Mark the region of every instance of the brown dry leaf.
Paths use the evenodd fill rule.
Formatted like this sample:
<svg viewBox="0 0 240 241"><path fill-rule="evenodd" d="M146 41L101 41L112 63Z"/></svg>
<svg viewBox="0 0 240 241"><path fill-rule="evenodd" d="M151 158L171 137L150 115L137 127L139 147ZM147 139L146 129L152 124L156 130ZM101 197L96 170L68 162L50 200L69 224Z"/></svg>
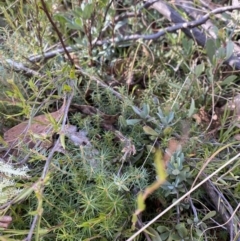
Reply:
<svg viewBox="0 0 240 241"><path fill-rule="evenodd" d="M47 137L53 134L51 119L53 119L57 122L60 120L63 115L64 111L64 104L59 110L55 112L49 113L49 115L40 115L33 118L31 123L28 121L23 122L13 127L4 133L4 141L8 143L8 144L11 148L17 146L19 142L23 142L23 143L28 145L31 149L36 143L36 142L33 137L34 136L44 139L43 140L40 147L49 148L52 144L51 140L47 140L46 136Z"/></svg>
<svg viewBox="0 0 240 241"><path fill-rule="evenodd" d="M98 110L96 108L89 105L83 105L73 104L72 107L76 108L78 110L82 113L88 115L93 115L98 113Z"/></svg>
<svg viewBox="0 0 240 241"><path fill-rule="evenodd" d="M201 118L199 114L195 114L192 116L194 120L195 120L198 125L202 124L201 123Z"/></svg>
<svg viewBox="0 0 240 241"><path fill-rule="evenodd" d="M221 108L222 112L222 115L226 110L229 111L230 111L230 116L234 117L233 118L233 121L235 121L239 122L240 120L240 94L236 95L233 99L229 101ZM236 126L240 127L240 124L236 124Z"/></svg>
<svg viewBox="0 0 240 241"><path fill-rule="evenodd" d="M195 119L197 123L197 124L201 124L202 122L209 123L210 121L209 117L207 113L208 112L206 112L204 107L202 107L200 108L198 113L193 115L193 119Z"/></svg>
<svg viewBox="0 0 240 241"><path fill-rule="evenodd" d="M234 139L238 141L240 141L240 134L236 134L235 136L234 134Z"/></svg>
<svg viewBox="0 0 240 241"><path fill-rule="evenodd" d="M0 228L8 228L8 227L12 221L12 217L10 216L0 216Z"/></svg>
<svg viewBox="0 0 240 241"><path fill-rule="evenodd" d="M165 151L163 159L165 164L166 167L167 165L167 164L170 160L172 155L178 150L181 148L181 141L175 140L177 139L171 138L173 139L170 139L168 143L168 147Z"/></svg>
<svg viewBox="0 0 240 241"><path fill-rule="evenodd" d="M179 140L173 138L169 140L167 150L166 148L165 153L163 158L165 165L166 167L167 165L167 164L170 160L172 155L177 151L181 149L182 147L186 146L187 142L189 138L190 130L190 122L188 121L182 121L181 124L181 135Z"/></svg>

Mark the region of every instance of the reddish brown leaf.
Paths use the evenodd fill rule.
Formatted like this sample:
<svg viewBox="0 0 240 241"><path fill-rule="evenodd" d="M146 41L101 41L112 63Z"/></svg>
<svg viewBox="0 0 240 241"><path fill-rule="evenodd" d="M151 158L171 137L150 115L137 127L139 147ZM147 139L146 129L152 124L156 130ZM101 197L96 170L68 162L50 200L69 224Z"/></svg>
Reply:
<svg viewBox="0 0 240 241"><path fill-rule="evenodd" d="M4 141L8 143L11 147L17 146L19 142L23 142L23 143L28 145L31 148L36 144L33 135L40 137L44 138L43 139L41 146L47 148L51 145L51 141L47 140L47 135L48 137L52 135L53 130L50 118L48 115L40 115L35 117L31 121L33 122L26 121L21 123L13 127L4 133ZM58 111L51 113L50 112L51 118L52 118L57 122L60 120L63 115L64 107L63 105Z"/></svg>

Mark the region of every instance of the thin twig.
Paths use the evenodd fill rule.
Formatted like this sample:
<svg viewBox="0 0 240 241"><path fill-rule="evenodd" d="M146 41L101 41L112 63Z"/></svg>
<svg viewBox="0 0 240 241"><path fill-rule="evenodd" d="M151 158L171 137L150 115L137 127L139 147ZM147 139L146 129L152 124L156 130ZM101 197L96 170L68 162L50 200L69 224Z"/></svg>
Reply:
<svg viewBox="0 0 240 241"><path fill-rule="evenodd" d="M141 215L138 215L137 224L139 228L142 228L143 227L143 223L141 219L140 218ZM152 240L146 231L145 233L144 231L144 234L146 238L147 241L152 241Z"/></svg>
<svg viewBox="0 0 240 241"><path fill-rule="evenodd" d="M155 40L163 36L168 33L175 32L178 30L182 29L187 32L189 36L194 35L194 39L202 46L205 46L206 40L206 36L199 30L195 28L203 24L210 19L212 15L234 10L240 9L240 6L229 6L227 7L223 7L213 10L206 14L202 17L197 20L192 21L188 22L181 18L179 14L169 7L168 8L166 14L170 14L176 18L176 24L172 26L163 29L153 34L145 34L147 35L137 34L130 35L123 37L117 37L109 39L101 40L95 39L92 44L94 46L101 46L104 44L117 44L130 41L135 41L140 39L145 40ZM55 56L64 52L72 52L82 47L83 46L76 45L72 47L65 47L65 49L60 48L43 54L44 55L38 55L29 57L29 61L38 61L42 59L46 59L51 58ZM240 70L240 60L237 58L230 59L228 60L228 64L232 66L235 65ZM189 29L195 29L192 34Z"/></svg>
<svg viewBox="0 0 240 241"><path fill-rule="evenodd" d="M113 2L113 0L111 0L107 6L105 12L104 17L102 23L102 27L99 29L102 29L104 25L106 20L107 14ZM96 43L98 41L101 35L101 30L100 33L99 33L97 38L96 39ZM95 42L92 46L93 49L96 45Z"/></svg>
<svg viewBox="0 0 240 241"><path fill-rule="evenodd" d="M139 10L138 12L134 13L136 12L126 12L119 15L114 18L114 21L117 22L122 20L126 18L140 17L142 14Z"/></svg>
<svg viewBox="0 0 240 241"><path fill-rule="evenodd" d="M43 9L43 11L44 11L46 15L56 32L61 43L65 53L66 53L67 56L72 66L74 66L74 62L69 53L62 38L62 36L56 25L53 20L49 13L49 12L45 3L44 0L41 0L42 5Z"/></svg>
<svg viewBox="0 0 240 241"><path fill-rule="evenodd" d="M23 73L24 74L30 76L38 77L39 78L43 77L43 75L38 72L31 69L25 66L21 63L16 62L10 59L7 59L0 62L3 64L7 63L14 71Z"/></svg>
<svg viewBox="0 0 240 241"><path fill-rule="evenodd" d="M152 8L156 10L171 22L176 24L183 23L187 23L185 19L174 9L171 7L166 3L162 1L157 1L151 5L151 9ZM198 28L196 27L190 28L192 27L187 27L189 28L182 28L182 31L190 38L194 39L197 43L199 45L203 47L205 47L206 41L207 41L207 37L205 33ZM228 65L235 69L236 70L240 70L240 60L238 56L238 53L235 53L236 52L240 52L240 48L235 44L234 45L234 52L235 54L233 54L227 59L223 61L223 63ZM224 11L228 11L236 9L240 9L240 4L239 6L235 6L218 8L214 10L203 16L204 17L210 14L215 14L220 13ZM210 34L214 34L212 30ZM200 19L196 21L199 21L203 18L200 18ZM207 30L206 28L206 32L210 32ZM209 15L208 18L210 17Z"/></svg>
<svg viewBox="0 0 240 241"><path fill-rule="evenodd" d="M216 209L219 213L222 218L222 219L224 222L223 226L224 225L226 226L230 237L230 241L233 241L233 237L236 236L236 233L234 233L235 226L237 226L238 222L234 221L233 217L231 220L230 218L233 214L233 209L232 207L224 196L213 184L209 179L205 184L204 182L204 187L213 203Z"/></svg>
<svg viewBox="0 0 240 241"><path fill-rule="evenodd" d="M43 181L46 177L50 166L50 164L55 153L58 149L60 144L60 138L58 138L52 149L49 154L47 159L42 173L41 178ZM66 106L65 104L63 119L61 127L61 132L65 131L64 130L66 121L67 121L68 113L70 106L71 103L74 95L74 91L72 90L71 94L69 96L66 101ZM34 216L34 219L31 225L31 227L27 237L23 240L26 241L31 241L35 227L37 222L40 217L38 214ZM44 189L44 184L41 189L41 193L43 193ZM72 80L70 80L70 85L73 88Z"/></svg>
<svg viewBox="0 0 240 241"><path fill-rule="evenodd" d="M79 66L75 67L77 68L78 72L85 76L89 77L92 81L93 80L102 87L108 90L115 95L118 99L123 100L127 98L125 97L113 89L98 78L84 70Z"/></svg>

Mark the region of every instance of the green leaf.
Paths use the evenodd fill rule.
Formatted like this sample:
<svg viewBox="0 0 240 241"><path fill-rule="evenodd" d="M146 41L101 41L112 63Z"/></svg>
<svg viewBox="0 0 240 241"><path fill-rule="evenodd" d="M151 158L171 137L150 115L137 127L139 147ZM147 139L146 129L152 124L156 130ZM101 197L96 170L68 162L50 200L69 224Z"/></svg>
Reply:
<svg viewBox="0 0 240 241"><path fill-rule="evenodd" d="M191 225L193 224L193 221L192 220L188 218L187 221L188 224Z"/></svg>
<svg viewBox="0 0 240 241"><path fill-rule="evenodd" d="M167 122L168 124L172 122L174 118L174 112L171 111L167 117Z"/></svg>
<svg viewBox="0 0 240 241"><path fill-rule="evenodd" d="M123 127L127 127L128 125L126 120L121 114L118 119L118 121L119 125Z"/></svg>
<svg viewBox="0 0 240 241"><path fill-rule="evenodd" d="M74 21L74 25L77 26L77 27L79 30L83 29L83 22L81 18L75 18Z"/></svg>
<svg viewBox="0 0 240 241"><path fill-rule="evenodd" d="M173 175L179 175L180 173L181 172L177 169L174 169L172 172Z"/></svg>
<svg viewBox="0 0 240 241"><path fill-rule="evenodd" d="M138 220L138 218L136 214L134 213L132 217L132 222L134 228L135 226L135 225Z"/></svg>
<svg viewBox="0 0 240 241"><path fill-rule="evenodd" d="M226 50L225 47L221 47L217 50L216 55L219 60L221 60L225 59L226 54Z"/></svg>
<svg viewBox="0 0 240 241"><path fill-rule="evenodd" d="M197 228L195 228L196 233L199 237L203 235L203 231Z"/></svg>
<svg viewBox="0 0 240 241"><path fill-rule="evenodd" d="M163 241L160 236L158 232L155 231L157 230L152 229L154 228L149 227L145 230L148 231L149 234L151 238L151 241Z"/></svg>
<svg viewBox="0 0 240 241"><path fill-rule="evenodd" d="M68 92L68 93L72 91L72 90L71 86L70 86L66 84L63 85L63 90L64 92Z"/></svg>
<svg viewBox="0 0 240 241"><path fill-rule="evenodd" d="M54 19L60 23L60 24L64 24L68 21L69 21L65 16L59 13L54 15Z"/></svg>
<svg viewBox="0 0 240 241"><path fill-rule="evenodd" d="M227 41L226 48L226 57L224 58L229 59L233 53L234 47L234 43L231 41Z"/></svg>
<svg viewBox="0 0 240 241"><path fill-rule="evenodd" d="M138 107L134 106L132 106L133 111L138 115L141 116L141 112Z"/></svg>
<svg viewBox="0 0 240 241"><path fill-rule="evenodd" d="M66 148L65 141L65 135L64 134L60 134L60 141L61 145L65 151Z"/></svg>
<svg viewBox="0 0 240 241"><path fill-rule="evenodd" d="M73 10L74 17L80 17L81 19L83 10L79 7L78 7L76 8L74 9L76 10Z"/></svg>
<svg viewBox="0 0 240 241"><path fill-rule="evenodd" d="M126 185L122 185L121 188L126 191L129 192L130 191L127 187Z"/></svg>
<svg viewBox="0 0 240 241"><path fill-rule="evenodd" d="M164 136L170 136L172 134L173 130L174 129L169 126L167 126L163 131Z"/></svg>
<svg viewBox="0 0 240 241"><path fill-rule="evenodd" d="M167 175L164 162L162 152L159 148L157 149L156 149L154 157L154 162L156 170L157 176L158 176L158 180L164 182L166 179Z"/></svg>
<svg viewBox="0 0 240 241"><path fill-rule="evenodd" d="M75 69L73 68L71 68L69 75L70 79L76 79ZM71 91L71 90L70 89L70 91Z"/></svg>
<svg viewBox="0 0 240 241"><path fill-rule="evenodd" d="M150 108L148 104L143 104L143 108L142 115L144 116L141 116L145 119L149 114L150 110Z"/></svg>
<svg viewBox="0 0 240 241"><path fill-rule="evenodd" d="M189 108L188 115L187 115L189 119L194 113L195 109L195 102L193 98L191 100L190 110Z"/></svg>
<svg viewBox="0 0 240 241"><path fill-rule="evenodd" d="M160 234L161 239L165 241L166 240L168 239L170 232L165 232Z"/></svg>
<svg viewBox="0 0 240 241"><path fill-rule="evenodd" d="M79 20L76 20L79 18L71 19L65 18L66 22L66 26L70 29L77 30L81 30L83 29L82 25Z"/></svg>
<svg viewBox="0 0 240 241"><path fill-rule="evenodd" d="M204 221L211 218L216 215L216 211L210 211L201 221L203 222Z"/></svg>
<svg viewBox="0 0 240 241"><path fill-rule="evenodd" d="M197 65L194 70L194 72L197 78L202 74L205 68L205 64L204 63L200 63L202 64Z"/></svg>
<svg viewBox="0 0 240 241"><path fill-rule="evenodd" d="M90 18L94 10L94 5L91 3L87 3L89 4L86 4L82 12L82 18L86 20Z"/></svg>
<svg viewBox="0 0 240 241"><path fill-rule="evenodd" d="M116 30L117 30L123 26L127 24L128 20L126 17L123 21L118 21L116 25L114 27L114 32L116 32Z"/></svg>
<svg viewBox="0 0 240 241"><path fill-rule="evenodd" d="M144 201L143 194L144 193L140 192L137 197L137 209L142 212L143 211L145 210L146 206Z"/></svg>
<svg viewBox="0 0 240 241"><path fill-rule="evenodd" d="M158 133L150 127L148 126L144 126L143 129L146 134L154 136L159 136L159 133Z"/></svg>
<svg viewBox="0 0 240 241"><path fill-rule="evenodd" d="M194 223L198 223L199 221L198 217L194 217L193 221Z"/></svg>
<svg viewBox="0 0 240 241"><path fill-rule="evenodd" d="M151 153L155 153L156 149L156 148L151 145L146 145L147 151L150 152L151 150Z"/></svg>
<svg viewBox="0 0 240 241"><path fill-rule="evenodd" d="M214 57L216 52L216 48L215 41L214 39L208 39L206 43L206 52L209 59L212 64L214 64Z"/></svg>
<svg viewBox="0 0 240 241"><path fill-rule="evenodd" d="M3 138L0 136L0 144L4 146L5 147L9 146L8 145L7 142L5 142Z"/></svg>
<svg viewBox="0 0 240 241"><path fill-rule="evenodd" d="M164 115L160 107L158 107L158 111L157 115L158 115L160 119L165 117L164 116Z"/></svg>
<svg viewBox="0 0 240 241"><path fill-rule="evenodd" d="M163 233L164 232L169 231L169 229L167 227L163 226L158 226L157 229L159 233Z"/></svg>
<svg viewBox="0 0 240 241"><path fill-rule="evenodd" d="M193 45L193 41L190 39L189 41L187 38L183 38L182 43L185 55L189 55L191 53Z"/></svg>
<svg viewBox="0 0 240 241"><path fill-rule="evenodd" d="M128 119L130 120L126 120L126 124L129 125L134 125L140 122L142 120L138 119Z"/></svg>
<svg viewBox="0 0 240 241"><path fill-rule="evenodd" d="M221 82L221 86L226 86L232 83L237 77L236 75L231 75L226 78Z"/></svg>
<svg viewBox="0 0 240 241"><path fill-rule="evenodd" d="M34 188L32 187L28 187L30 188L27 188L21 191L21 193L19 193L19 195L15 197L12 201L12 203L16 203L27 199L32 193L34 190Z"/></svg>
<svg viewBox="0 0 240 241"><path fill-rule="evenodd" d="M69 29L76 30L81 30L81 28L79 28L79 26L74 23L70 23L69 21L66 25Z"/></svg>
<svg viewBox="0 0 240 241"><path fill-rule="evenodd" d="M173 231L170 235L168 240L179 241L183 240L182 239L179 235L178 233L174 232Z"/></svg>
<svg viewBox="0 0 240 241"><path fill-rule="evenodd" d="M178 233L182 239L183 238L184 238L188 236L188 231L185 226L185 223L180 223L176 225L176 230L177 228Z"/></svg>

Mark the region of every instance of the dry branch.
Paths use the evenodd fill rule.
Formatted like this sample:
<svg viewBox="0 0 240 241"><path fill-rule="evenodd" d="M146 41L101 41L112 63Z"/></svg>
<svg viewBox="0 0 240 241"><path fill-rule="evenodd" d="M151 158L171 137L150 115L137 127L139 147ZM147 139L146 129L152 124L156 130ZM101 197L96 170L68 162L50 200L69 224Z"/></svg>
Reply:
<svg viewBox="0 0 240 241"><path fill-rule="evenodd" d="M189 22L182 18L182 16L173 8L163 1L147 1L143 7L155 9L162 15L175 25L165 28L153 34L135 34L129 35L122 37L117 37L109 39L98 40L98 38L94 40L91 44L93 46L100 46L104 44L119 44L125 42L131 41L135 41L140 39L145 40L155 40L163 36L167 33L174 32L181 29L187 36L195 40L200 46L204 47L206 43L207 39L206 33L215 38L215 34L212 29L214 25L209 20L211 16L219 14L227 11L231 11L235 10L240 9L240 6L235 6L221 7L208 12L207 14L201 15L198 10L193 10L194 8L191 4L186 6L179 0L177 1L178 5L181 5L190 17L194 18L195 20ZM41 60L45 60L66 52L72 52L82 47L76 45L71 47L59 48L55 50L38 55L29 57L28 60L32 62L37 62ZM234 45L234 52L230 58L223 62L228 65L237 70L240 70L240 60L238 56L240 52L240 48L236 45ZM200 26L204 29L205 33L196 26Z"/></svg>
<svg viewBox="0 0 240 241"><path fill-rule="evenodd" d="M46 176L47 176L52 159L54 155L57 151L60 143L60 138L58 138L58 139L49 153L48 157L45 164L43 171L42 170L41 180L45 180ZM64 107L64 113L62 122L61 131L63 131L65 127L65 123L67 122L68 113L69 111L70 105L72 101L74 93L73 89L72 92L66 97L66 104ZM31 241L33 236L34 230L38 221L40 217L40 215L38 214L36 214L32 222L30 230L27 237L23 240L27 241ZM42 186L38 188L41 193L40 196L44 191L44 185L40 185ZM70 84L72 87L73 88L73 80L70 80Z"/></svg>
<svg viewBox="0 0 240 241"><path fill-rule="evenodd" d="M187 24L186 20L182 18L180 14L174 10L174 9L164 2L162 1L158 1L153 3L153 4L149 7L156 10L165 17L171 22L175 24L183 23ZM193 27L195 28L189 29L191 28L182 28L182 31L189 37L195 40L200 46L204 47L206 43L207 39L207 38L206 34L201 31L197 28ZM230 58L224 61L224 63L228 65L237 70L240 70L240 60L238 56L239 53L240 55L240 49L239 47L235 45L234 48L234 52ZM240 6L236 6L232 7L225 7L213 10L212 13L219 13L224 11L228 11L236 9L240 9ZM197 21L201 21L201 17L200 19L196 20Z"/></svg>
<svg viewBox="0 0 240 241"><path fill-rule="evenodd" d="M1 61L1 63L7 65L7 67L13 69L14 71L23 73L24 75L37 77L39 78L43 76L40 73L25 66L24 64L16 62L10 59L6 59L6 60Z"/></svg>
<svg viewBox="0 0 240 241"><path fill-rule="evenodd" d="M240 241L240 237L237 237L237 234L239 231L237 227L239 222L239 220L235 214L233 217L233 209L227 200L222 193L218 190L217 189L209 179L207 182L203 184L206 191L215 207L216 210L220 215L228 231L230 237L229 241L237 240L235 241Z"/></svg>

